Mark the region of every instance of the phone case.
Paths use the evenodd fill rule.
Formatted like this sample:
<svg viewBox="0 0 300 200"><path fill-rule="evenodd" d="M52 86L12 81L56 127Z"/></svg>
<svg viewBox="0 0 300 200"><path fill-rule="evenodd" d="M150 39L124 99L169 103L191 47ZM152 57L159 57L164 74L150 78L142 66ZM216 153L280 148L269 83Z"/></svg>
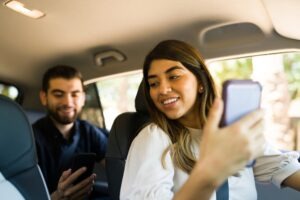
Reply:
<svg viewBox="0 0 300 200"><path fill-rule="evenodd" d="M76 184L80 182L91 175L93 172L94 166L96 159L96 154L94 153L81 153L74 156L72 163L72 168L71 166L72 172L74 172L80 168L84 166L87 167L87 170L74 181L74 184Z"/></svg>
<svg viewBox="0 0 300 200"><path fill-rule="evenodd" d="M230 124L236 121L245 115L259 108L260 107L261 93L262 88L259 82L254 81L250 80L229 80L224 82L222 92L222 96L224 103L224 110L221 121L220 126L222 127Z"/></svg>

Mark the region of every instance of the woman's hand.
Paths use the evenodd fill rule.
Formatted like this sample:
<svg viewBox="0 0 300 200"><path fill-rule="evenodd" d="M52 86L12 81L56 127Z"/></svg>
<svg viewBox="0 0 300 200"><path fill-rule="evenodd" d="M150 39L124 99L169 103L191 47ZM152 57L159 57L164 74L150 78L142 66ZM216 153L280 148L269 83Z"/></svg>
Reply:
<svg viewBox="0 0 300 200"><path fill-rule="evenodd" d="M199 195L204 200L210 199L213 192L229 177L245 167L248 161L254 159L263 154L265 140L263 134L263 115L262 111L256 111L246 116L232 125L223 128L219 128L219 124L223 109L223 103L220 99L216 99L213 106L210 111L207 123L205 125L200 143L200 158L195 165L188 179L181 189L175 194L174 199L186 199L193 200L199 199Z"/></svg>
<svg viewBox="0 0 300 200"><path fill-rule="evenodd" d="M249 114L233 124L220 129L219 124L223 109L223 103L220 99L216 99L209 114L208 120L204 127L202 138L200 144L200 158L195 167L200 166L206 170L212 183L217 187L229 176L234 174L245 167L248 161L254 159L263 154L265 141L263 133L263 113L261 110L255 111Z"/></svg>
<svg viewBox="0 0 300 200"><path fill-rule="evenodd" d="M58 183L57 190L51 194L51 199L54 200L77 200L84 199L84 197L86 197L91 193L94 182L96 175L94 174L75 185L73 185L73 182L82 174L87 170L84 166L73 173L71 173L71 169L64 171L61 176Z"/></svg>

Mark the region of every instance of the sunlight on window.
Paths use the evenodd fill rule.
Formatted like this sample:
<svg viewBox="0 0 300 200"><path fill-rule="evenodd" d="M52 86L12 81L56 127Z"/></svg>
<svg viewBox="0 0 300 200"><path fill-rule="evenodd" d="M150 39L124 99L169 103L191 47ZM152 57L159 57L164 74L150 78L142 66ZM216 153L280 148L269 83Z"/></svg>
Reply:
<svg viewBox="0 0 300 200"><path fill-rule="evenodd" d="M224 81L230 79L253 79L260 82L263 87L262 93L261 106L265 110L266 116L266 130L265 134L268 141L279 149L290 150L300 150L300 53L287 53L283 54L278 54L226 60L208 63L209 69L219 89ZM133 71L135 72L124 73L117 75L100 79L96 84L103 110L103 114L105 119L106 129L110 129L115 118L120 114L124 112L130 112L135 111L134 101L138 87L142 79L142 71Z"/></svg>
<svg viewBox="0 0 300 200"><path fill-rule="evenodd" d="M0 94L8 97L14 100L16 100L17 96L18 98L19 93L18 89L14 86L6 84L0 83Z"/></svg>
<svg viewBox="0 0 300 200"><path fill-rule="evenodd" d="M129 112L135 111L134 100L140 83L142 79L142 71L135 71L133 72L127 73L107 78L101 80L96 83L98 90L103 110L105 121L106 127L109 131L115 118L120 114L124 112Z"/></svg>

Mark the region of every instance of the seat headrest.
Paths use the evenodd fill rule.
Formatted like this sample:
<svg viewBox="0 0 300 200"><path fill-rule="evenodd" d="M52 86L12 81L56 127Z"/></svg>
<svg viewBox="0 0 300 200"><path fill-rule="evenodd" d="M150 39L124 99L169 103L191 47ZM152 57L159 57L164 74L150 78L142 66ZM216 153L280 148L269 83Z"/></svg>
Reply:
<svg viewBox="0 0 300 200"><path fill-rule="evenodd" d="M135 98L135 107L137 112L139 112L149 115L149 113L147 107L146 99L144 91L144 79L143 79L140 84Z"/></svg>
<svg viewBox="0 0 300 200"><path fill-rule="evenodd" d="M17 103L10 99L4 96L0 95L0 146L0 171L8 177L18 173L22 171L27 168L34 166L37 161L35 155L35 149L33 135L31 126L24 112L21 107Z"/></svg>

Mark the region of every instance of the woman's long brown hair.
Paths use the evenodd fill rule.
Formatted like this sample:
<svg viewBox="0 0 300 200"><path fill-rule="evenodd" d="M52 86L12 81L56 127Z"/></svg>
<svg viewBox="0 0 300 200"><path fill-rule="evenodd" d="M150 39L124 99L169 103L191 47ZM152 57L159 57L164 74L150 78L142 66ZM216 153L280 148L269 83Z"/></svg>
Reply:
<svg viewBox="0 0 300 200"><path fill-rule="evenodd" d="M160 42L146 57L143 65L144 86L144 90L148 109L153 122L157 124L170 138L172 143L165 151L162 157L162 164L164 165L164 158L167 152L170 150L172 159L175 165L189 174L197 160L192 150L192 138L187 128L185 127L176 120L172 120L166 117L162 112L157 109L150 96L150 88L147 79L151 63L153 60L162 59L166 59L180 62L197 77L198 82L203 86L203 93L198 95L196 103L199 110L201 123L203 125L207 120L208 113L216 96L216 92L215 85L200 53L196 48L184 42L176 40L168 40Z"/></svg>

